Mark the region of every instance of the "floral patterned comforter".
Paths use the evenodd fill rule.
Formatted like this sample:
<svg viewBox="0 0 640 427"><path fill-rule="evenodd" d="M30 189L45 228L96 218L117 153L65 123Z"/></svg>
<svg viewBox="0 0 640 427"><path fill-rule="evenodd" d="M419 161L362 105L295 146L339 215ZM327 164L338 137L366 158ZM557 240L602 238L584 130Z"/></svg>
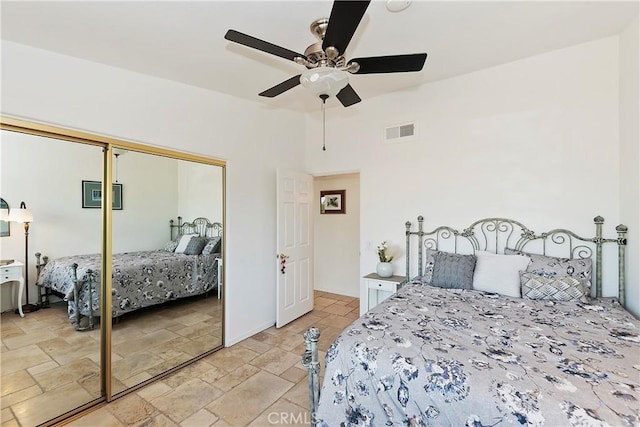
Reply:
<svg viewBox="0 0 640 427"><path fill-rule="evenodd" d="M114 254L112 260L112 318L141 308L180 298L202 294L217 286L217 264L215 260L220 254L202 255L188 255L160 250ZM88 282L92 282L91 293L93 316L100 316L100 286L101 254L65 257L49 261L41 272L37 284L54 290L63 294L66 301L74 300L72 264L78 263L78 279L83 282L78 295L78 304L81 315L88 316L90 303ZM72 323L78 319L75 304L68 303L69 318ZM87 274L87 270L92 270L91 275Z"/></svg>
<svg viewBox="0 0 640 427"><path fill-rule="evenodd" d="M326 355L326 367L317 416L319 426L387 425L474 426L530 425L535 426L640 426L640 322L622 308L615 299L604 298L592 300L590 304L549 302L507 297L478 291L442 289L412 282L347 327L329 348Z"/></svg>

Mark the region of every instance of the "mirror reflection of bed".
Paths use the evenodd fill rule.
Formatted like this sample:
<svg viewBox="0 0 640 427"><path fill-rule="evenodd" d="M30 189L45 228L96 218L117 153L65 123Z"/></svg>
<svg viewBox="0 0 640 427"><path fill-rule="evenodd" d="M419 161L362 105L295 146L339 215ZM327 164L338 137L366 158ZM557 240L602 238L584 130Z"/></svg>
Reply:
<svg viewBox="0 0 640 427"><path fill-rule="evenodd" d="M101 147L70 142L2 130L2 196L11 206L25 200L35 215L29 234L29 283L31 303L37 299L36 251L47 257L49 264L65 257L100 253L102 241L101 209L83 208L81 184L83 180L98 181L102 179L103 152ZM68 304L57 295L49 296L49 307L27 315L22 319L13 313L10 287L2 287L2 356L0 363L2 370L3 397L27 389L37 391L11 408L22 413L21 420L30 425L37 425L101 397L101 317L94 317L93 328L88 327L88 319L81 315L81 327L69 319ZM220 227L205 237L222 232L223 168L215 165L126 150L113 165L113 180L122 185L122 209L112 211L114 277L119 254L145 251L161 253L170 242L191 231L169 227L170 218L177 227L180 215L185 223L201 217ZM143 308L118 313L111 325L111 394L115 395L180 365L222 345L223 317L221 283L215 275L202 288L180 298L171 298ZM0 239L3 257L24 258L24 232L12 223L12 236ZM223 257L211 255L209 263L217 271ZM132 279L133 294L143 289ZM29 159L29 168L14 159ZM171 252L172 256L189 257ZM188 265L184 271L194 271Z"/></svg>

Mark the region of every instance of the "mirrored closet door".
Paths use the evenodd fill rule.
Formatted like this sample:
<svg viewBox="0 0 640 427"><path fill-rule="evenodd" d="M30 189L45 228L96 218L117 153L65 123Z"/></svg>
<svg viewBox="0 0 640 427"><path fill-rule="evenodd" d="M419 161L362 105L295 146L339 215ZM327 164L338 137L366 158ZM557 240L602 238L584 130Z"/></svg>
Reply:
<svg viewBox="0 0 640 427"><path fill-rule="evenodd" d="M222 345L222 196L222 167L129 150L114 149L114 187L112 279L112 393L118 393L168 371Z"/></svg>
<svg viewBox="0 0 640 427"><path fill-rule="evenodd" d="M101 402L122 396L223 346L224 314L224 162L2 117L0 193L10 210L24 202L32 214L27 234L23 223L10 222L9 236L0 238L1 259L19 261L28 275L28 301L36 310L16 315L17 299L9 282L1 287L2 375L2 414L12 416L18 426L57 422ZM102 209L103 202L112 209Z"/></svg>
<svg viewBox="0 0 640 427"><path fill-rule="evenodd" d="M20 426L35 426L101 398L101 336L99 328L78 332L70 320L69 303L64 299L74 299L74 278L70 269L63 269L54 275L38 276L36 252L40 254L40 264L46 259L51 264L72 260L78 255L94 258L99 269L101 258L102 221L100 209L82 209L80 182L85 179L101 180L103 168L103 149L99 146L75 143L16 132L2 130L0 137L0 194L9 206L10 236L0 237L1 258L6 261L13 260L22 264L17 271L23 276L28 287L24 295L24 317L16 314L17 300L11 288L18 287L15 281L2 284L0 328L2 332L1 379L3 424L7 415L14 417ZM27 233L22 222L12 221L22 202L30 214Z"/></svg>

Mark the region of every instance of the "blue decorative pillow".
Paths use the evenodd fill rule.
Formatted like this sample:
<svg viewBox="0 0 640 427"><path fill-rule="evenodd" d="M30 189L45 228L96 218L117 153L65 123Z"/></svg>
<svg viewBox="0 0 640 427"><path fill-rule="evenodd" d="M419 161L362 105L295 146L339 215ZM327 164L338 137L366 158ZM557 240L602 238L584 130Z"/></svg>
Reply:
<svg viewBox="0 0 640 427"><path fill-rule="evenodd" d="M201 237L193 237L189 242L184 250L184 254L189 255L200 255L202 252L206 244L206 239Z"/></svg>
<svg viewBox="0 0 640 427"><path fill-rule="evenodd" d="M473 255L464 255L440 252L434 253L434 261L431 285L444 288L459 289L472 289L474 268L476 263L476 257Z"/></svg>
<svg viewBox="0 0 640 427"><path fill-rule="evenodd" d="M209 238L203 250L202 251L202 255L209 255L220 252L221 244L221 237L212 237L214 238Z"/></svg>

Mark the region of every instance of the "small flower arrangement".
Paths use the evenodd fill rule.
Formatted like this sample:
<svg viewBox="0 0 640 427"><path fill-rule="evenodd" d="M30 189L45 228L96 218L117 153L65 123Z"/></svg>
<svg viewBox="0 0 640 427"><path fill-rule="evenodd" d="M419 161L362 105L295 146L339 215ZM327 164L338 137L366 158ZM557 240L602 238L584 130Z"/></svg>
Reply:
<svg viewBox="0 0 640 427"><path fill-rule="evenodd" d="M383 241L380 245L377 246L377 252L380 262L390 262L393 260L393 256L389 256L386 254L387 248L388 250L388 245L387 241Z"/></svg>

